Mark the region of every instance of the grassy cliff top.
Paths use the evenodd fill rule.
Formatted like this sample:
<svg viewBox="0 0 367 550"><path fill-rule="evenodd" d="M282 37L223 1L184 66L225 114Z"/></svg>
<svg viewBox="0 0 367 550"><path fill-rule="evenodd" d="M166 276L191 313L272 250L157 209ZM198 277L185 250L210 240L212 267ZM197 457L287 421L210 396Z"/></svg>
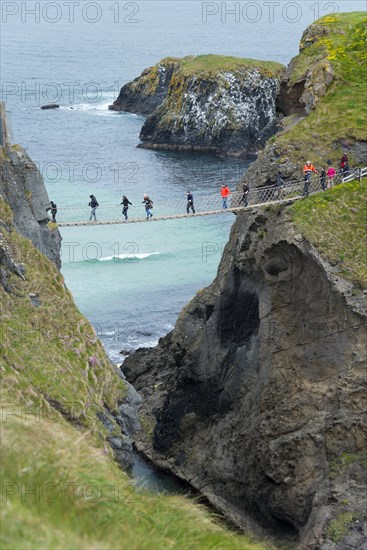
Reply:
<svg viewBox="0 0 367 550"><path fill-rule="evenodd" d="M367 52L366 48L367 30L366 26L367 20L366 14L362 12L353 13L339 14L324 17L309 27L302 38L300 55L294 59L294 66L290 80L291 84L303 78L312 67L322 70L325 63L329 63L334 71L334 79L317 105L301 122L277 136L275 142L281 154L289 153L290 147L295 146L295 151L291 153L294 157L312 158L314 162L324 163L334 149L338 159L343 149L343 141L348 143L356 140L367 141L366 121L367 117L367 105L366 101L367 87Z"/></svg>
<svg viewBox="0 0 367 550"><path fill-rule="evenodd" d="M183 58L180 65L180 70L185 76L198 75L204 76L207 75L214 75L221 72L229 72L243 70L257 69L269 75L280 77L283 73L285 68L282 64L275 62L255 60L251 59L218 55L208 54L204 55L191 56Z"/></svg>
<svg viewBox="0 0 367 550"><path fill-rule="evenodd" d="M367 288L367 250L366 246L367 234L366 226L367 222L367 180L362 178L361 182L357 181L339 185L332 189L311 196L297 202L290 209L292 220L304 235L322 254L328 261L339 266L342 276L364 288Z"/></svg>

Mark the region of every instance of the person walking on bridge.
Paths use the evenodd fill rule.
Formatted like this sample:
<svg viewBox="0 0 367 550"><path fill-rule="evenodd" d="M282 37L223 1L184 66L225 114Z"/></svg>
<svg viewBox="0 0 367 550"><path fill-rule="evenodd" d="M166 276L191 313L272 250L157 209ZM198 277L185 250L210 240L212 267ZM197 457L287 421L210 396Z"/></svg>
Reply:
<svg viewBox="0 0 367 550"><path fill-rule="evenodd" d="M57 207L56 203L55 203L52 201L50 201L50 205L47 209L46 212L51 211L52 218L52 222L54 223L58 223L56 221Z"/></svg>
<svg viewBox="0 0 367 550"><path fill-rule="evenodd" d="M123 206L122 213L125 219L126 222L128 218L127 212L128 214L128 211L129 205L133 205L132 204L125 195L122 198L121 206L122 204Z"/></svg>
<svg viewBox="0 0 367 550"><path fill-rule="evenodd" d="M191 208L193 214L195 214L194 203L194 199L192 194L189 190L187 193L187 203L186 207L187 213L188 215Z"/></svg>
<svg viewBox="0 0 367 550"><path fill-rule="evenodd" d="M309 193L309 187L311 180L311 178L313 173L318 174L320 174L319 173L311 163L312 162L308 160L305 165L304 168L304 184L303 195L308 197Z"/></svg>
<svg viewBox="0 0 367 550"><path fill-rule="evenodd" d="M144 199L141 204L145 204L146 215L146 219L148 220L153 216L150 210L153 208L153 202L149 197L148 195L144 194Z"/></svg>
<svg viewBox="0 0 367 550"><path fill-rule="evenodd" d="M97 222L96 213L96 209L98 208L99 204L95 196L94 195L90 195L90 199L89 206L91 207L91 211L89 220L92 221L93 218L95 222L96 220Z"/></svg>
<svg viewBox="0 0 367 550"><path fill-rule="evenodd" d="M227 185L223 184L222 183L221 189L222 203L222 207L223 209L227 209L228 208L227 201L228 198L231 193Z"/></svg>
<svg viewBox="0 0 367 550"><path fill-rule="evenodd" d="M247 207L248 205L248 201L249 187L247 183L245 182L244 181L243 188L243 195L241 200L244 204L244 207Z"/></svg>

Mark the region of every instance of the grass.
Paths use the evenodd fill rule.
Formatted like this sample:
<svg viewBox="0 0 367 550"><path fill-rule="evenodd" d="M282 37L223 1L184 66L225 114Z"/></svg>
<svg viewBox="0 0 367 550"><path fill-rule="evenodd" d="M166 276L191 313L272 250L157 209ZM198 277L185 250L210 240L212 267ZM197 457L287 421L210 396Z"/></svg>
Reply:
<svg viewBox="0 0 367 550"><path fill-rule="evenodd" d="M281 76L285 68L282 64L276 62L264 61L260 61L251 59L218 55L208 54L206 55L199 55L191 57L187 57L183 59L180 65L180 72L186 76L196 75L205 76L210 75L214 76L220 72L248 70L249 69L258 69L268 75L272 74L276 76Z"/></svg>
<svg viewBox="0 0 367 550"><path fill-rule="evenodd" d="M367 288L367 254L366 241L367 233L366 229L367 219L367 181L363 178L361 182L355 181L339 185L332 189L314 195L299 201L290 207L291 219L308 240L333 264L338 264L344 277L363 288Z"/></svg>
<svg viewBox="0 0 367 550"><path fill-rule="evenodd" d="M330 467L330 475L329 473L331 479L339 478L346 475L346 473L349 474L355 464L358 468L358 466L363 470L367 471L367 450L359 453L343 453L338 457L331 462Z"/></svg>
<svg viewBox="0 0 367 550"><path fill-rule="evenodd" d="M195 548L261 550L272 548L272 544L266 542L256 543L248 537L236 534L219 525L216 516L203 507L183 496L158 495L136 490L132 481L113 461L111 449L106 445L106 430L96 416L106 407L112 412L124 398L126 391L123 381L117 376L92 328L76 307L61 275L50 261L33 247L30 241L20 236L13 227L10 233L1 227L2 243L17 263L23 263L25 271L24 280L5 267L12 293L7 293L0 284L1 312L0 352L1 358L1 485L2 494L0 544L4 550L56 549L63 548L104 550L121 549ZM12 211L0 197L0 219L9 227L12 223ZM36 295L41 303L38 308L31 304L30 294ZM122 433L116 424L116 435Z"/></svg>
<svg viewBox="0 0 367 550"><path fill-rule="evenodd" d="M13 230L10 234L3 230L6 244L10 249L15 261L25 266L25 280L8 271L8 278L13 293L7 293L0 284L1 313L0 354L2 358L1 367L1 389L3 398L10 404L14 402L38 410L50 410L50 402L77 424L90 429L104 441L105 431L96 416L106 405L111 412L116 409L118 402L123 400L126 390L123 381L117 377L93 328L76 307L71 295L65 286L63 278L51 261L33 247L32 243ZM12 217L10 209L4 201L0 198L0 218L10 225ZM30 294L36 295L41 304L38 308L32 305Z"/></svg>
<svg viewBox="0 0 367 550"><path fill-rule="evenodd" d="M94 443L90 435L85 434L76 438L75 429L65 422L52 423L42 418L38 422L12 415L2 425L2 468L1 547L5 550L46 548L51 550L63 548L104 550L115 549L201 548L222 549L264 550L272 547L270 543L256 543L245 537L228 531L215 522L215 517L203 507L183 496L154 495L144 491L137 491L132 482Z"/></svg>
<svg viewBox="0 0 367 550"><path fill-rule="evenodd" d="M205 78L216 78L219 72L236 71L241 71L253 68L257 68L264 76L269 77L275 76L280 77L286 68L277 62L259 61L243 58L207 54L209 55L187 56L183 58L168 57L163 59L155 65L145 70L141 76L130 84L131 88L139 93L146 95L154 94L157 90L160 84L160 67L174 65L174 72L171 79L170 86L170 90L171 98L176 111L181 104L186 84L186 79L192 76L199 76ZM170 115L166 113L166 118Z"/></svg>
<svg viewBox="0 0 367 550"><path fill-rule="evenodd" d="M349 531L349 527L353 521L353 514L350 512L343 512L331 521L328 530L328 536L332 541L337 543L343 539L347 535Z"/></svg>
<svg viewBox="0 0 367 550"><path fill-rule="evenodd" d="M295 125L276 136L275 143L279 156L290 156L295 163L301 166L306 157L311 158L314 164L323 165L329 157L336 162L340 159L344 143L352 143L356 140L367 141L366 123L367 119L367 106L366 102L367 86L366 26L367 18L365 12L353 12L324 17L314 24L314 32L318 37L316 41L301 52L295 59L291 80L291 84L306 78L308 70L322 70L327 64L331 65L335 73L334 81L309 115ZM323 34L323 29L327 29L328 34ZM349 161L354 162L352 153Z"/></svg>

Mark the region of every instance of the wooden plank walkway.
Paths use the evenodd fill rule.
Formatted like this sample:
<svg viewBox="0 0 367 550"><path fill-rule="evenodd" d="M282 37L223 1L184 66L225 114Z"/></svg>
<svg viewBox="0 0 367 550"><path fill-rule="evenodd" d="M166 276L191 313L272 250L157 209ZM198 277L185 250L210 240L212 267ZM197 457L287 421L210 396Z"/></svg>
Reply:
<svg viewBox="0 0 367 550"><path fill-rule="evenodd" d="M235 214L269 205L284 204L290 203L304 198L305 184L304 180L298 180L294 182L286 183L280 187L255 188L248 193L248 200L254 203L247 206L248 207L240 206L230 207L226 209L210 208L212 204L218 205L218 197L199 197L199 205L201 203L202 211L196 210L195 214L180 213L176 214L164 214L152 217L148 220L144 217L130 218L126 221L122 218L94 221L64 221L57 224L59 228L92 226L107 225L122 225L162 221L168 220L193 218L231 213ZM338 176L339 180L334 182L337 184L344 183L367 176L367 167L353 169L349 175L345 177ZM322 187L319 177L308 183L307 189L307 193L311 195L326 190ZM236 192L231 195L232 204L240 204L243 195L239 192ZM173 204L167 202L164 207L169 208ZM73 207L69 210L81 210ZM177 203L173 205L177 210ZM67 209L60 210L67 212ZM198 207L198 203L195 203L196 207Z"/></svg>
<svg viewBox="0 0 367 550"><path fill-rule="evenodd" d="M123 219L116 219L96 221L80 221L62 222L57 224L60 228L67 227L80 227L87 226L110 225L125 225L137 223L151 223L157 221L190 218L194 218L212 215L217 215L229 213L233 213L235 214L259 208L260 207L270 205L290 203L303 197L302 196L298 196L289 199L269 201L251 205L247 207L238 207L201 212L197 212L194 214L186 214L188 213L170 215L154 216L148 220L145 218L131 218L126 221Z"/></svg>

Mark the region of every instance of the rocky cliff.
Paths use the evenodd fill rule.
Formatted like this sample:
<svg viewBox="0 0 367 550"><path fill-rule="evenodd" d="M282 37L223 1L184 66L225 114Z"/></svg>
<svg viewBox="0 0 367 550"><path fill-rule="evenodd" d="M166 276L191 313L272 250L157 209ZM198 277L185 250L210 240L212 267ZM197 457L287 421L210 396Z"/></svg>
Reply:
<svg viewBox="0 0 367 550"><path fill-rule="evenodd" d="M1 417L0 421L2 482L1 487L1 548L43 548L100 548L111 550L121 547L121 539L125 548L159 548L176 547L262 550L265 546L228 531L214 522L208 511L183 497L139 492L126 473L118 469L111 456L124 468L131 466L134 460L130 436L139 424L137 413L141 399L109 360L91 325L79 312L54 262L36 249L32 243L50 245L49 252L53 250L51 241L45 239L47 228L43 223L46 200L44 188L27 178L28 170L34 175L34 165L23 152L10 150L2 158L5 169L0 198L0 333ZM27 238L20 234L22 212L32 229L25 227ZM14 214L7 201L12 204L18 215Z"/></svg>
<svg viewBox="0 0 367 550"><path fill-rule="evenodd" d="M174 329L153 350L140 350L125 361L124 372L143 397L142 430L136 437L136 446L156 463L187 479L238 525L259 528L259 524L283 536L296 537L298 548L327 550L364 549L367 529L366 502L366 323L367 319L365 253L365 184L347 184L289 207L272 207L238 215L213 284L202 291L183 309ZM361 69L364 14L347 14L321 20L305 32L301 55L290 66L282 92L284 114L296 118L286 119L288 130L276 135L245 175L252 184L270 183L277 172L287 177L300 176L299 169L305 153L313 159L339 155L344 138L355 161L363 157L365 129L360 126L364 74ZM327 84L312 101L304 94L306 78L296 76L297 71L312 72L308 57L313 47L330 59L337 82ZM283 90L288 90L288 100L300 110L291 114ZM349 97L346 93L345 71L349 71ZM342 114L348 113L348 128Z"/></svg>
<svg viewBox="0 0 367 550"><path fill-rule="evenodd" d="M267 138L274 133L276 125L276 100L284 67L277 63L265 62L236 58L208 55L177 59L167 58L151 68L144 71L139 78L123 87L118 98L110 108L114 110L131 111L148 115L140 134L142 142L141 146L150 148L211 151L232 155L244 155L255 152L263 146Z"/></svg>
<svg viewBox="0 0 367 550"><path fill-rule="evenodd" d="M155 462L173 471L190 482L239 525L246 526L253 516L268 527L299 533L305 548L346 548L345 541L338 546L321 546L332 521L340 514L343 499L347 499L356 539L361 543L365 489L362 452L366 450L366 302L362 291L345 282L291 223L286 209L278 212L260 211L238 216L215 280L210 287L200 292L181 313L173 332L164 338L155 350L142 350L126 360L124 372L143 398L143 430L136 439L137 446ZM329 477L333 466L344 453L351 454L356 479L334 480L334 489Z"/></svg>
<svg viewBox="0 0 367 550"><path fill-rule="evenodd" d="M42 177L38 169L22 147L15 145L6 144L6 146L0 148L0 193L12 209L14 226L22 235L31 240L35 247L53 261L59 269L61 265L60 253L61 245L61 236L55 224L49 224L46 210L50 202Z"/></svg>
<svg viewBox="0 0 367 550"><path fill-rule="evenodd" d="M247 179L255 185L268 185L274 183L279 173L286 181L302 177L302 167L307 159L311 159L314 165L321 169L329 159L337 166L344 151L348 154L351 167L358 165L367 166L367 136L365 120L366 72L365 66L366 18L365 13L354 12L325 17L307 28L302 37L300 45L300 53L290 63L282 80L276 108L286 117L280 122L280 131L268 141L264 150L260 152L258 160L251 166L246 175Z"/></svg>

